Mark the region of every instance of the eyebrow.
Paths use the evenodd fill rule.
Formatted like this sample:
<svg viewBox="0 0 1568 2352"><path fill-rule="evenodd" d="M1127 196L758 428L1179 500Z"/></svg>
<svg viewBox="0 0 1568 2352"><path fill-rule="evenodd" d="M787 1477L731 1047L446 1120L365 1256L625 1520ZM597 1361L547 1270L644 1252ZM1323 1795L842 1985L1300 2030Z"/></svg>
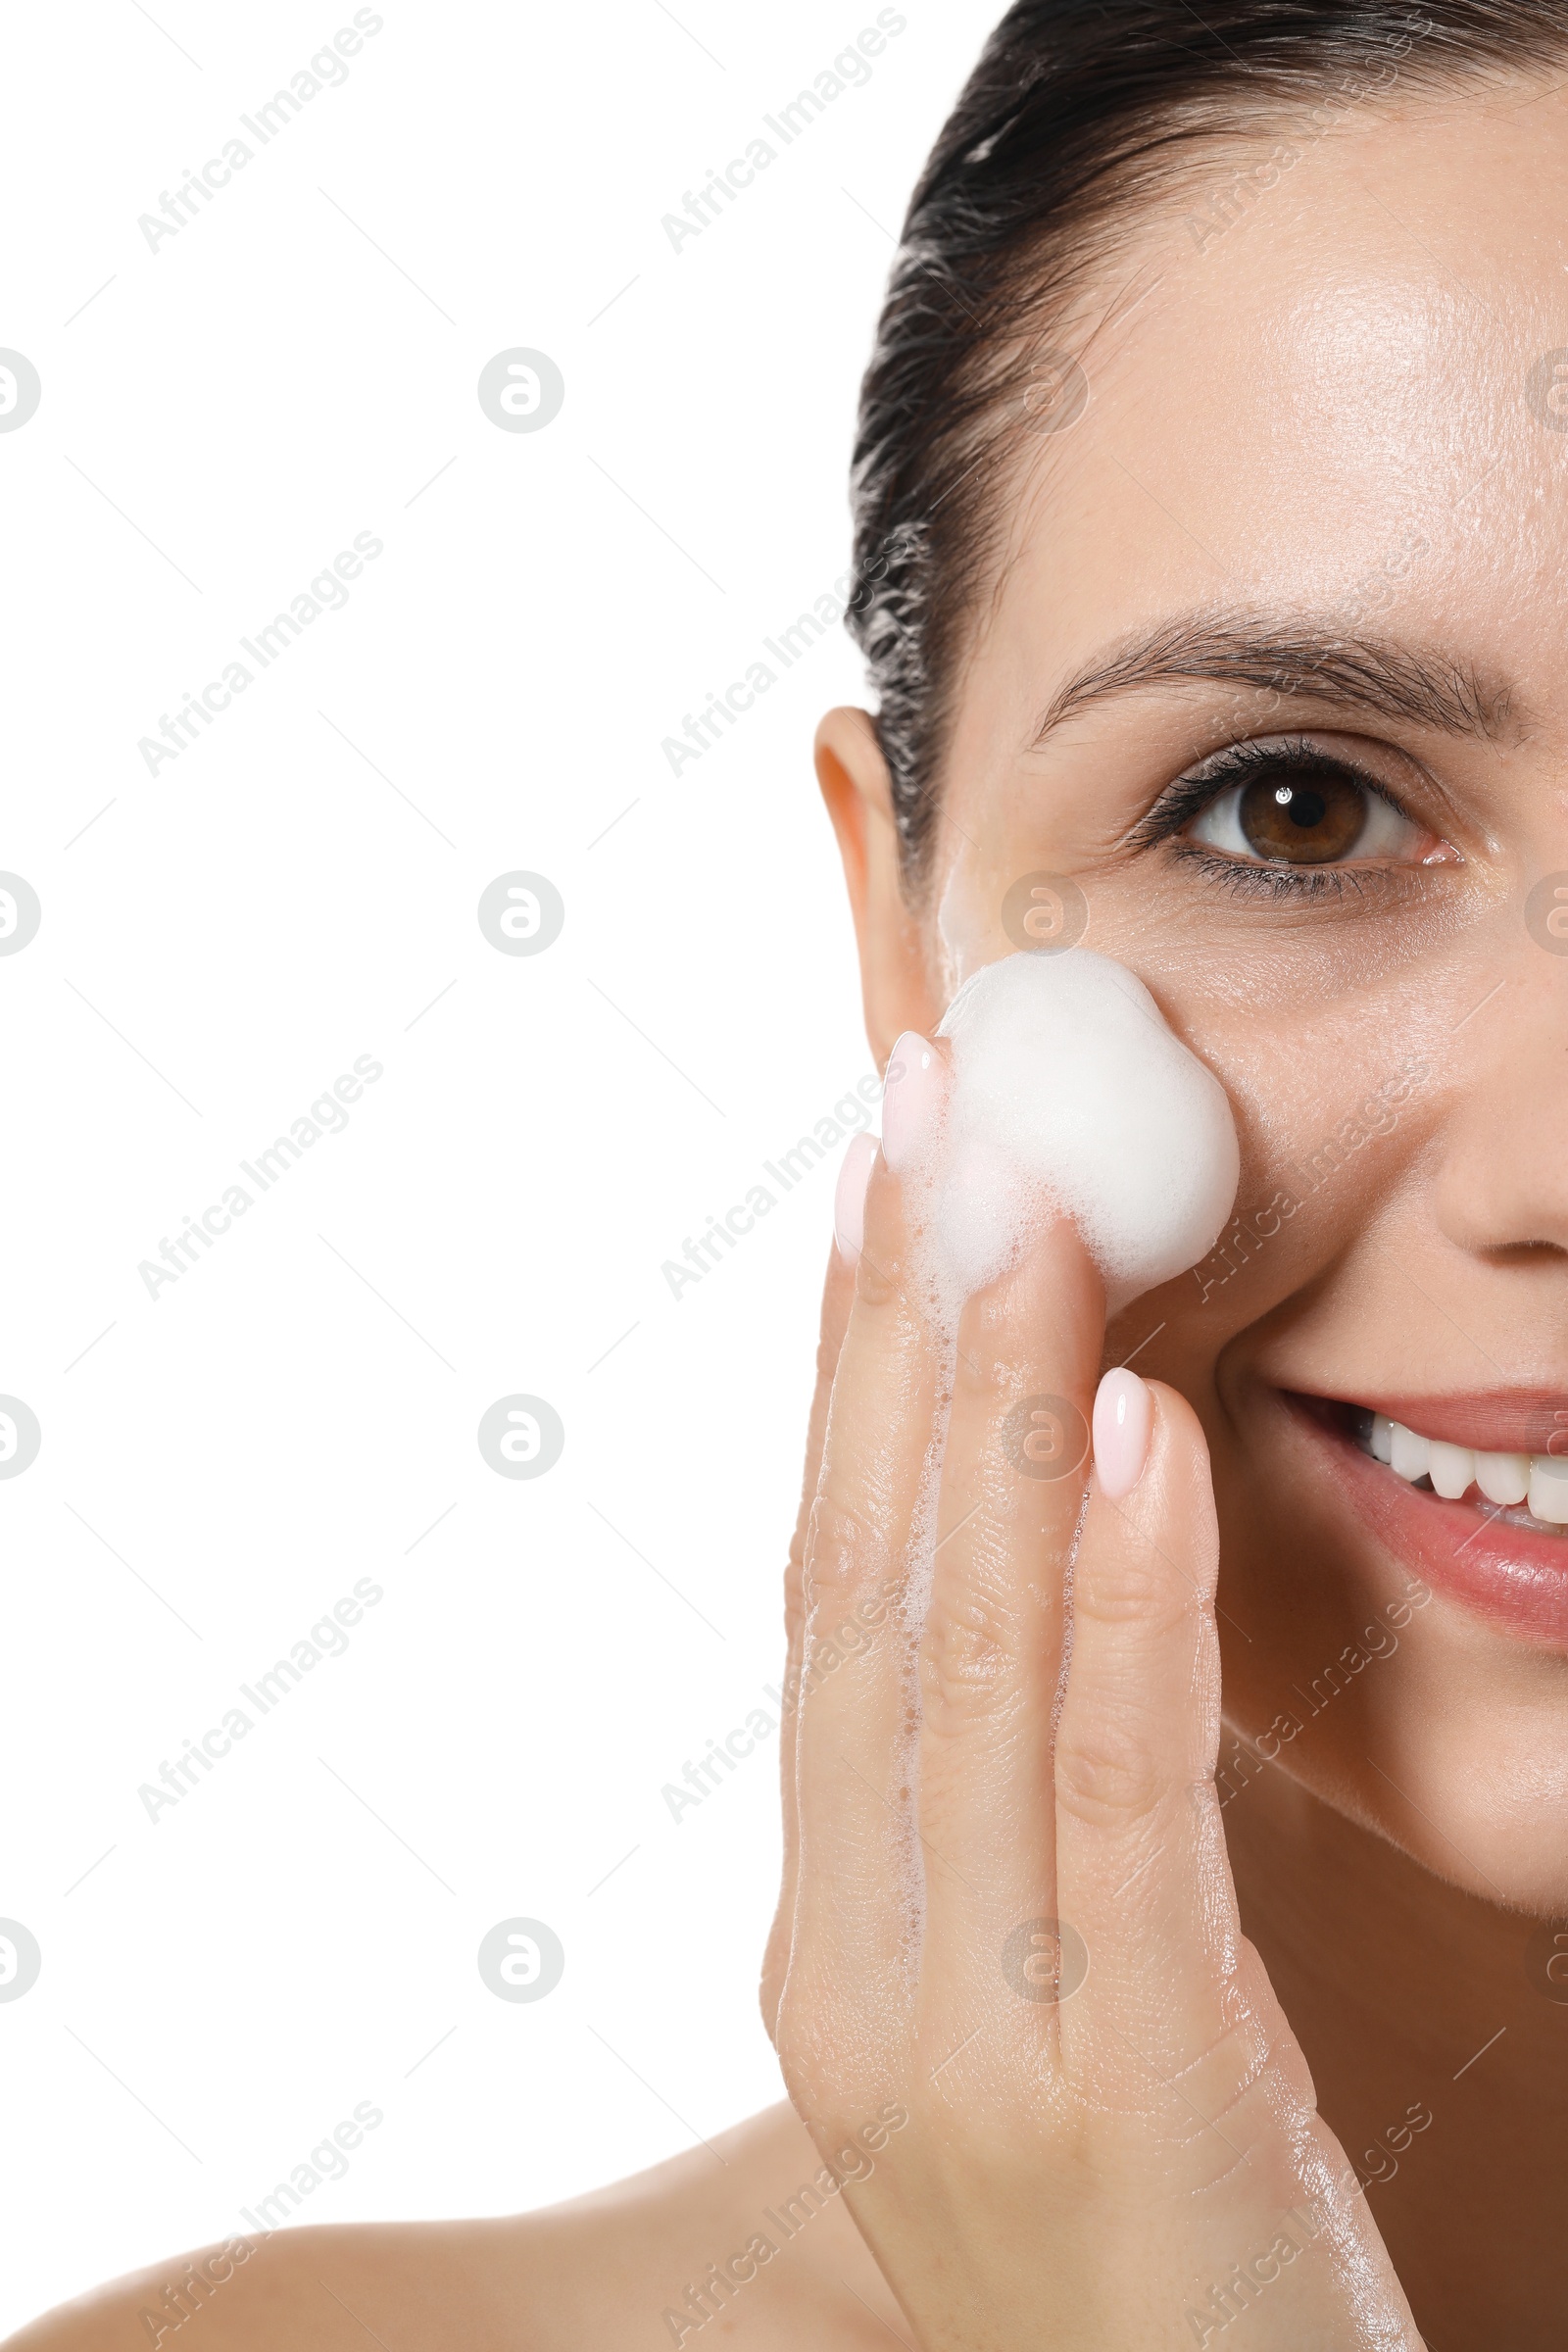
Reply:
<svg viewBox="0 0 1568 2352"><path fill-rule="evenodd" d="M1172 618L1139 637L1120 641L1102 651L1057 692L1033 732L1030 748L1038 748L1066 717L1112 697L1191 680L1230 683L1311 697L1446 733L1493 741L1517 727L1511 687L1439 649L1402 647L1387 641L1348 635L1330 619L1211 611Z"/></svg>

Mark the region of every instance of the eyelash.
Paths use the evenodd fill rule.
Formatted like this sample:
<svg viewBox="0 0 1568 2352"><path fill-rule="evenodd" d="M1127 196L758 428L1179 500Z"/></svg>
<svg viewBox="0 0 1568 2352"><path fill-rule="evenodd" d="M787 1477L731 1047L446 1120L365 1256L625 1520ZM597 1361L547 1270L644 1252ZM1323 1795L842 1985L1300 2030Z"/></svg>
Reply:
<svg viewBox="0 0 1568 2352"><path fill-rule="evenodd" d="M1287 776L1308 770L1333 772L1380 800L1409 822L1411 812L1375 777L1349 760L1329 756L1304 737L1269 743L1244 742L1210 758L1198 769L1172 782L1127 839L1131 848L1152 848L1174 837L1231 787L1264 774ZM1176 856L1205 879L1240 896L1273 901L1343 899L1348 888L1363 896L1371 889L1389 889L1394 879L1389 868L1337 865L1296 868L1270 862L1253 864L1200 846L1176 842Z"/></svg>

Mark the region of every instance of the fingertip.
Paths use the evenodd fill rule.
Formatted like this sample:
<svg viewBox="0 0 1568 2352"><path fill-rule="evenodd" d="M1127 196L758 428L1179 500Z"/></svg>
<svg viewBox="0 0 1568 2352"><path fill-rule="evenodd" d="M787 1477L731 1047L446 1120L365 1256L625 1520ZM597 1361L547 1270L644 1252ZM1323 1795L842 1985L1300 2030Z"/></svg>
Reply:
<svg viewBox="0 0 1568 2352"><path fill-rule="evenodd" d="M836 1186L834 1208L835 1242L844 1265L852 1269L858 1264L864 1243L865 1197L878 1151L877 1138L864 1131L854 1136L844 1156Z"/></svg>
<svg viewBox="0 0 1568 2352"><path fill-rule="evenodd" d="M935 1046L915 1031L906 1031L896 1040L885 1070L882 1114L882 1150L888 1166L901 1177L917 1167L931 1146L947 1101L947 1069Z"/></svg>
<svg viewBox="0 0 1568 2352"><path fill-rule="evenodd" d="M1163 1381L1152 1380L1145 1384L1152 1402L1153 1419L1150 1447L1151 1456L1167 1448L1174 1448L1187 1456L1187 1466L1208 1477L1209 1463L1207 1441L1200 1419L1187 1396Z"/></svg>
<svg viewBox="0 0 1568 2352"><path fill-rule="evenodd" d="M1209 1449L1202 1423L1188 1396L1163 1381L1152 1380L1145 1384L1152 1410L1152 1423L1141 1483L1146 1493L1152 1490L1155 1514L1167 1515L1171 1528L1183 1528L1211 1572L1217 1557L1217 1527Z"/></svg>
<svg viewBox="0 0 1568 2352"><path fill-rule="evenodd" d="M1094 1403L1092 1425L1095 1471L1101 1492L1108 1500L1119 1501L1131 1493L1142 1477L1149 1458L1154 1412L1153 1395L1142 1378L1124 1366L1107 1371L1100 1382Z"/></svg>

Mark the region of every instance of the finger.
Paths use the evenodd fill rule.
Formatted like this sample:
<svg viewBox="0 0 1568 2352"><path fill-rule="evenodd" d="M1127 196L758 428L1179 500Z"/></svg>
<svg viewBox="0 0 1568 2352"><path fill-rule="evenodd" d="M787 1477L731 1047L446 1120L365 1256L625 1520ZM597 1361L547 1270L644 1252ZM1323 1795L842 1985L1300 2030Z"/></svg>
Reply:
<svg viewBox="0 0 1568 2352"><path fill-rule="evenodd" d="M804 1590L807 1530L819 1477L832 1386L854 1297L855 1263L836 1241L830 1250L821 1302L814 1391L808 1420L801 1499L784 1577L786 1657L780 1726L780 1762L783 1820L783 1849L780 1893L763 1959L760 1997L764 2023L771 2035L775 2031L778 2003L783 1984L795 1903L798 1864L798 1838L795 1780L799 1687L806 1615Z"/></svg>
<svg viewBox="0 0 1568 2352"><path fill-rule="evenodd" d="M1255 2004L1248 1999L1237 1906L1212 1778L1219 1732L1219 1653L1212 1607L1219 1548L1205 1442L1191 1406L1172 1390L1123 1371L1107 1374L1095 1409L1097 1470L1073 1580L1071 1661L1054 1754L1059 1914L1088 1947L1088 1975L1082 1992L1060 2008L1061 2055L1069 2076L1175 2099L1205 2128L1224 2102L1221 2079L1253 2062L1234 2041L1256 2026ZM1221 2171L1234 2159L1218 2142L1211 2151Z"/></svg>
<svg viewBox="0 0 1568 2352"><path fill-rule="evenodd" d="M922 2029L946 2050L976 2024L976 1989L983 1988L985 2014L1000 2014L1012 2030L1044 2024L1045 2008L1017 1995L1014 1934L1054 1914L1054 1827L1052 1775L1053 1715L1061 1677L1067 1572L1089 1472L1089 1417L1104 1330L1104 1286L1069 1220L1049 1227L1010 1272L968 1302L960 1324L929 1603L920 1651L919 1819L927 1886L921 1970Z"/></svg>
<svg viewBox="0 0 1568 2352"><path fill-rule="evenodd" d="M878 1156L867 1191L855 1298L832 1391L821 1471L808 1531L806 1564L807 1620L797 1739L798 1884L794 1930L781 2020L787 2029L793 1994L801 1992L804 2019L838 2018L862 2047L882 2045L888 2020L900 2013L911 1892L906 1752L913 1653L899 1607L912 1529L928 1489L938 1355L911 1278L901 1185Z"/></svg>

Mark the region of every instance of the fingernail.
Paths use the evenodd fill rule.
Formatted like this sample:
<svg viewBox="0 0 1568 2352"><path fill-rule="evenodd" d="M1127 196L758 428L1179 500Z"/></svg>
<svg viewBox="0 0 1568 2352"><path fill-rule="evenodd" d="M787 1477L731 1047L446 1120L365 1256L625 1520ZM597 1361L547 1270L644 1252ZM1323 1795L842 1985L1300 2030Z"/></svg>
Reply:
<svg viewBox="0 0 1568 2352"><path fill-rule="evenodd" d="M917 1164L931 1136L945 1097L947 1073L933 1046L916 1032L903 1032L894 1045L885 1073L882 1123L882 1149L890 1170L901 1176Z"/></svg>
<svg viewBox="0 0 1568 2352"><path fill-rule="evenodd" d="M1150 1390L1139 1376L1122 1367L1106 1372L1099 1386L1093 1411L1093 1445L1095 1468L1100 1489L1110 1500L1120 1500L1136 1486L1147 1461L1152 1419L1152 1401Z"/></svg>
<svg viewBox="0 0 1568 2352"><path fill-rule="evenodd" d="M876 1138L863 1131L853 1138L844 1158L837 1183L834 1209L835 1238L842 1256L850 1266L857 1264L863 1246L865 1195L878 1147Z"/></svg>

